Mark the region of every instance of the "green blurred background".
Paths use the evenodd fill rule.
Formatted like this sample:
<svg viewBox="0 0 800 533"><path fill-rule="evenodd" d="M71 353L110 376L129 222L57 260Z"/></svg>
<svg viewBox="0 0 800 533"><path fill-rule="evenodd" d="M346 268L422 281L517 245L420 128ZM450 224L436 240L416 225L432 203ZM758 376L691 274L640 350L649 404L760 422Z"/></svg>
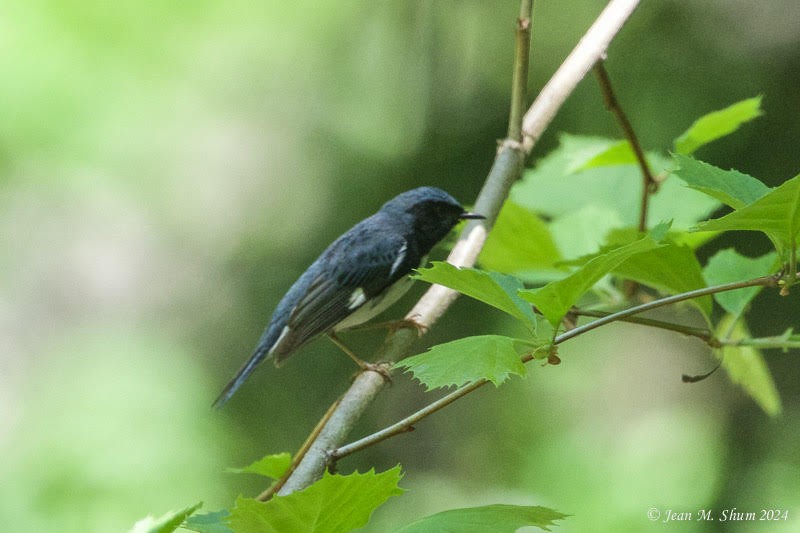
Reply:
<svg viewBox="0 0 800 533"><path fill-rule="evenodd" d="M467 204L474 200L506 125L516 2L479 0L315 2L133 2L11 0L0 18L0 340L0 513L5 531L124 531L139 518L203 501L205 511L229 507L237 494L254 495L264 482L223 472L226 466L243 466L264 454L296 449L319 416L349 383L353 363L321 340L278 371L267 364L220 413L208 406L252 348L279 297L326 244L397 192L425 183L443 187ZM683 385L679 375L706 371L714 364L702 344L670 334L619 324L562 346L560 367L532 368L530 378L479 392L420 424L416 430L342 462L341 471L404 464L407 493L378 510L369 531L379 531L446 508L494 503L540 504L571 514L560 531L638 531L649 526L647 510L789 509L789 522L758 524L760 530L797 531L800 523L800 372L796 353L767 355L784 402L784 416L771 421L720 372L700 384ZM644 2L612 46L607 65L620 99L647 149L663 149L698 116L747 97L763 93L766 116L697 155L724 168L734 167L775 184L797 174L800 131L800 4L795 1ZM597 0L541 1L535 4L531 96L544 83L605 3ZM620 136L593 79L589 77L569 100L536 150L534 160L555 146L558 132ZM465 335L509 330L501 315L462 298L419 347ZM397 377L356 430L356 436L394 421L429 399L406 377ZM764 294L755 305L754 335L775 334L796 323L799 299ZM704 255L731 244L750 256L768 250L765 238L737 234L706 247ZM381 341L378 332L349 336L355 349L366 352ZM392 313L400 315L424 288L420 286ZM675 526L687 531L723 528L694 523Z"/></svg>

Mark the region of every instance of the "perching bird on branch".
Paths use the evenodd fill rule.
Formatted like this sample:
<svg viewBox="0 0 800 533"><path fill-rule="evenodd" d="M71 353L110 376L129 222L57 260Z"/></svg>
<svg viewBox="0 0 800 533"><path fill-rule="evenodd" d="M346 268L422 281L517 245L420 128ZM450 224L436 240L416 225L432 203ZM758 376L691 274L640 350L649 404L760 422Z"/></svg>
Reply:
<svg viewBox="0 0 800 533"><path fill-rule="evenodd" d="M439 188L421 187L400 194L384 204L375 214L361 221L333 242L296 281L278 304L253 353L228 384L214 403L215 408L224 405L262 361L272 358L276 366L308 342L323 334L328 335L363 368L370 366L357 358L338 341L334 333L363 323L379 314L400 298L408 289L413 281L407 275L420 265L434 246L462 219L483 219L482 215L468 212L451 196Z"/></svg>

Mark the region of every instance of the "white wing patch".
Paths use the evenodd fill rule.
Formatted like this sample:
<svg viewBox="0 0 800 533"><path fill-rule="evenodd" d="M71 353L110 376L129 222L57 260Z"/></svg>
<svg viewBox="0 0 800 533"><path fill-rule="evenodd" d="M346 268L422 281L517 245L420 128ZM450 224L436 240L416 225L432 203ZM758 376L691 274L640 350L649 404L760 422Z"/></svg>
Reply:
<svg viewBox="0 0 800 533"><path fill-rule="evenodd" d="M408 242L404 241L397 254L397 258L395 260L392 264L390 271L390 276L394 275L394 274L402 263L405 257L407 250L407 243Z"/></svg>
<svg viewBox="0 0 800 533"><path fill-rule="evenodd" d="M275 342L270 348L269 352L270 356L281 343L289 332L290 332L290 328L287 324L283 329L277 340Z"/></svg>
<svg viewBox="0 0 800 533"><path fill-rule="evenodd" d="M365 303L367 299L367 297L363 289L359 287L354 290L349 299L347 305L348 309L354 309L359 307Z"/></svg>
<svg viewBox="0 0 800 533"><path fill-rule="evenodd" d="M413 279L407 276L403 277L386 290L353 312L334 327L334 331L342 331L363 323L373 318L385 310L399 299L410 287L413 283Z"/></svg>

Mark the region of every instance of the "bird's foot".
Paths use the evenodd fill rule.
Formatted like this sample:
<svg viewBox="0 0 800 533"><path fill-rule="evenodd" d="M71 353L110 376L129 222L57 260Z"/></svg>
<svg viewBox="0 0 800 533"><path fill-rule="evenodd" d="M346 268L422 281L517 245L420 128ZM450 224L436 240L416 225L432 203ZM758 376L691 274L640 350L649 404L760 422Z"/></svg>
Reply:
<svg viewBox="0 0 800 533"><path fill-rule="evenodd" d="M360 358L333 333L328 334L328 336L340 349L358 365L362 372L365 371L372 371L381 375L387 383L391 384L392 382L391 376L389 371L391 367L391 363L370 363L365 361Z"/></svg>
<svg viewBox="0 0 800 533"><path fill-rule="evenodd" d="M382 323L380 325L388 329L390 333L395 333L401 329L415 329L419 338L421 337L429 331L429 327L419 322L414 318L405 318Z"/></svg>
<svg viewBox="0 0 800 533"><path fill-rule="evenodd" d="M401 329L415 329L420 337L428 332L429 328L425 325L417 321L413 318L403 318L405 319L400 319L374 323L370 323L358 325L349 328L345 331L354 331L372 329L388 329L391 334Z"/></svg>
<svg viewBox="0 0 800 533"><path fill-rule="evenodd" d="M362 360L360 366L362 372L366 371L370 371L378 373L384 380L388 384L393 384L392 379L390 371L391 365L390 363L369 363Z"/></svg>

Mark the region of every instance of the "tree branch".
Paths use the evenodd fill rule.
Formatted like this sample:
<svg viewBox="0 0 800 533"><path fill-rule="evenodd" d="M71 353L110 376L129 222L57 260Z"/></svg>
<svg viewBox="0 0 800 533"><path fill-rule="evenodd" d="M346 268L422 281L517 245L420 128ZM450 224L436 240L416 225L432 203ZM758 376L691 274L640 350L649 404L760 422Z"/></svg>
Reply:
<svg viewBox="0 0 800 533"><path fill-rule="evenodd" d="M485 222L469 222L448 258L449 262L457 266L473 266L484 243L488 230L493 224L512 185L520 176L526 158L565 100L592 66L605 52L608 45L638 4L638 0L611 0L581 41L544 88L522 119L521 129L522 143L512 137L502 142L490 172L475 203L474 210L486 216ZM284 495L305 488L321 477L331 458L330 452L340 446L355 423L385 385L383 378L375 372L367 371L358 375L303 458L277 494ZM434 284L423 296L406 316L429 328L436 322L457 297L458 292ZM375 360L394 361L408 354L417 336L415 331L402 329L390 335L376 356ZM523 101L527 90L527 69L515 63L512 107ZM526 61L530 53L517 51L515 62ZM532 1L522 0L522 8L532 9ZM529 42L518 38L517 43L529 48ZM517 113L512 110L510 120L516 120ZM520 20L531 17L530 10L526 16L520 16ZM514 132L516 126L510 125L509 132Z"/></svg>
<svg viewBox="0 0 800 533"><path fill-rule="evenodd" d="M592 67L603 57L610 43L638 5L639 0L611 0L576 46L541 91L523 118L523 146L526 153L530 152L567 98Z"/></svg>

